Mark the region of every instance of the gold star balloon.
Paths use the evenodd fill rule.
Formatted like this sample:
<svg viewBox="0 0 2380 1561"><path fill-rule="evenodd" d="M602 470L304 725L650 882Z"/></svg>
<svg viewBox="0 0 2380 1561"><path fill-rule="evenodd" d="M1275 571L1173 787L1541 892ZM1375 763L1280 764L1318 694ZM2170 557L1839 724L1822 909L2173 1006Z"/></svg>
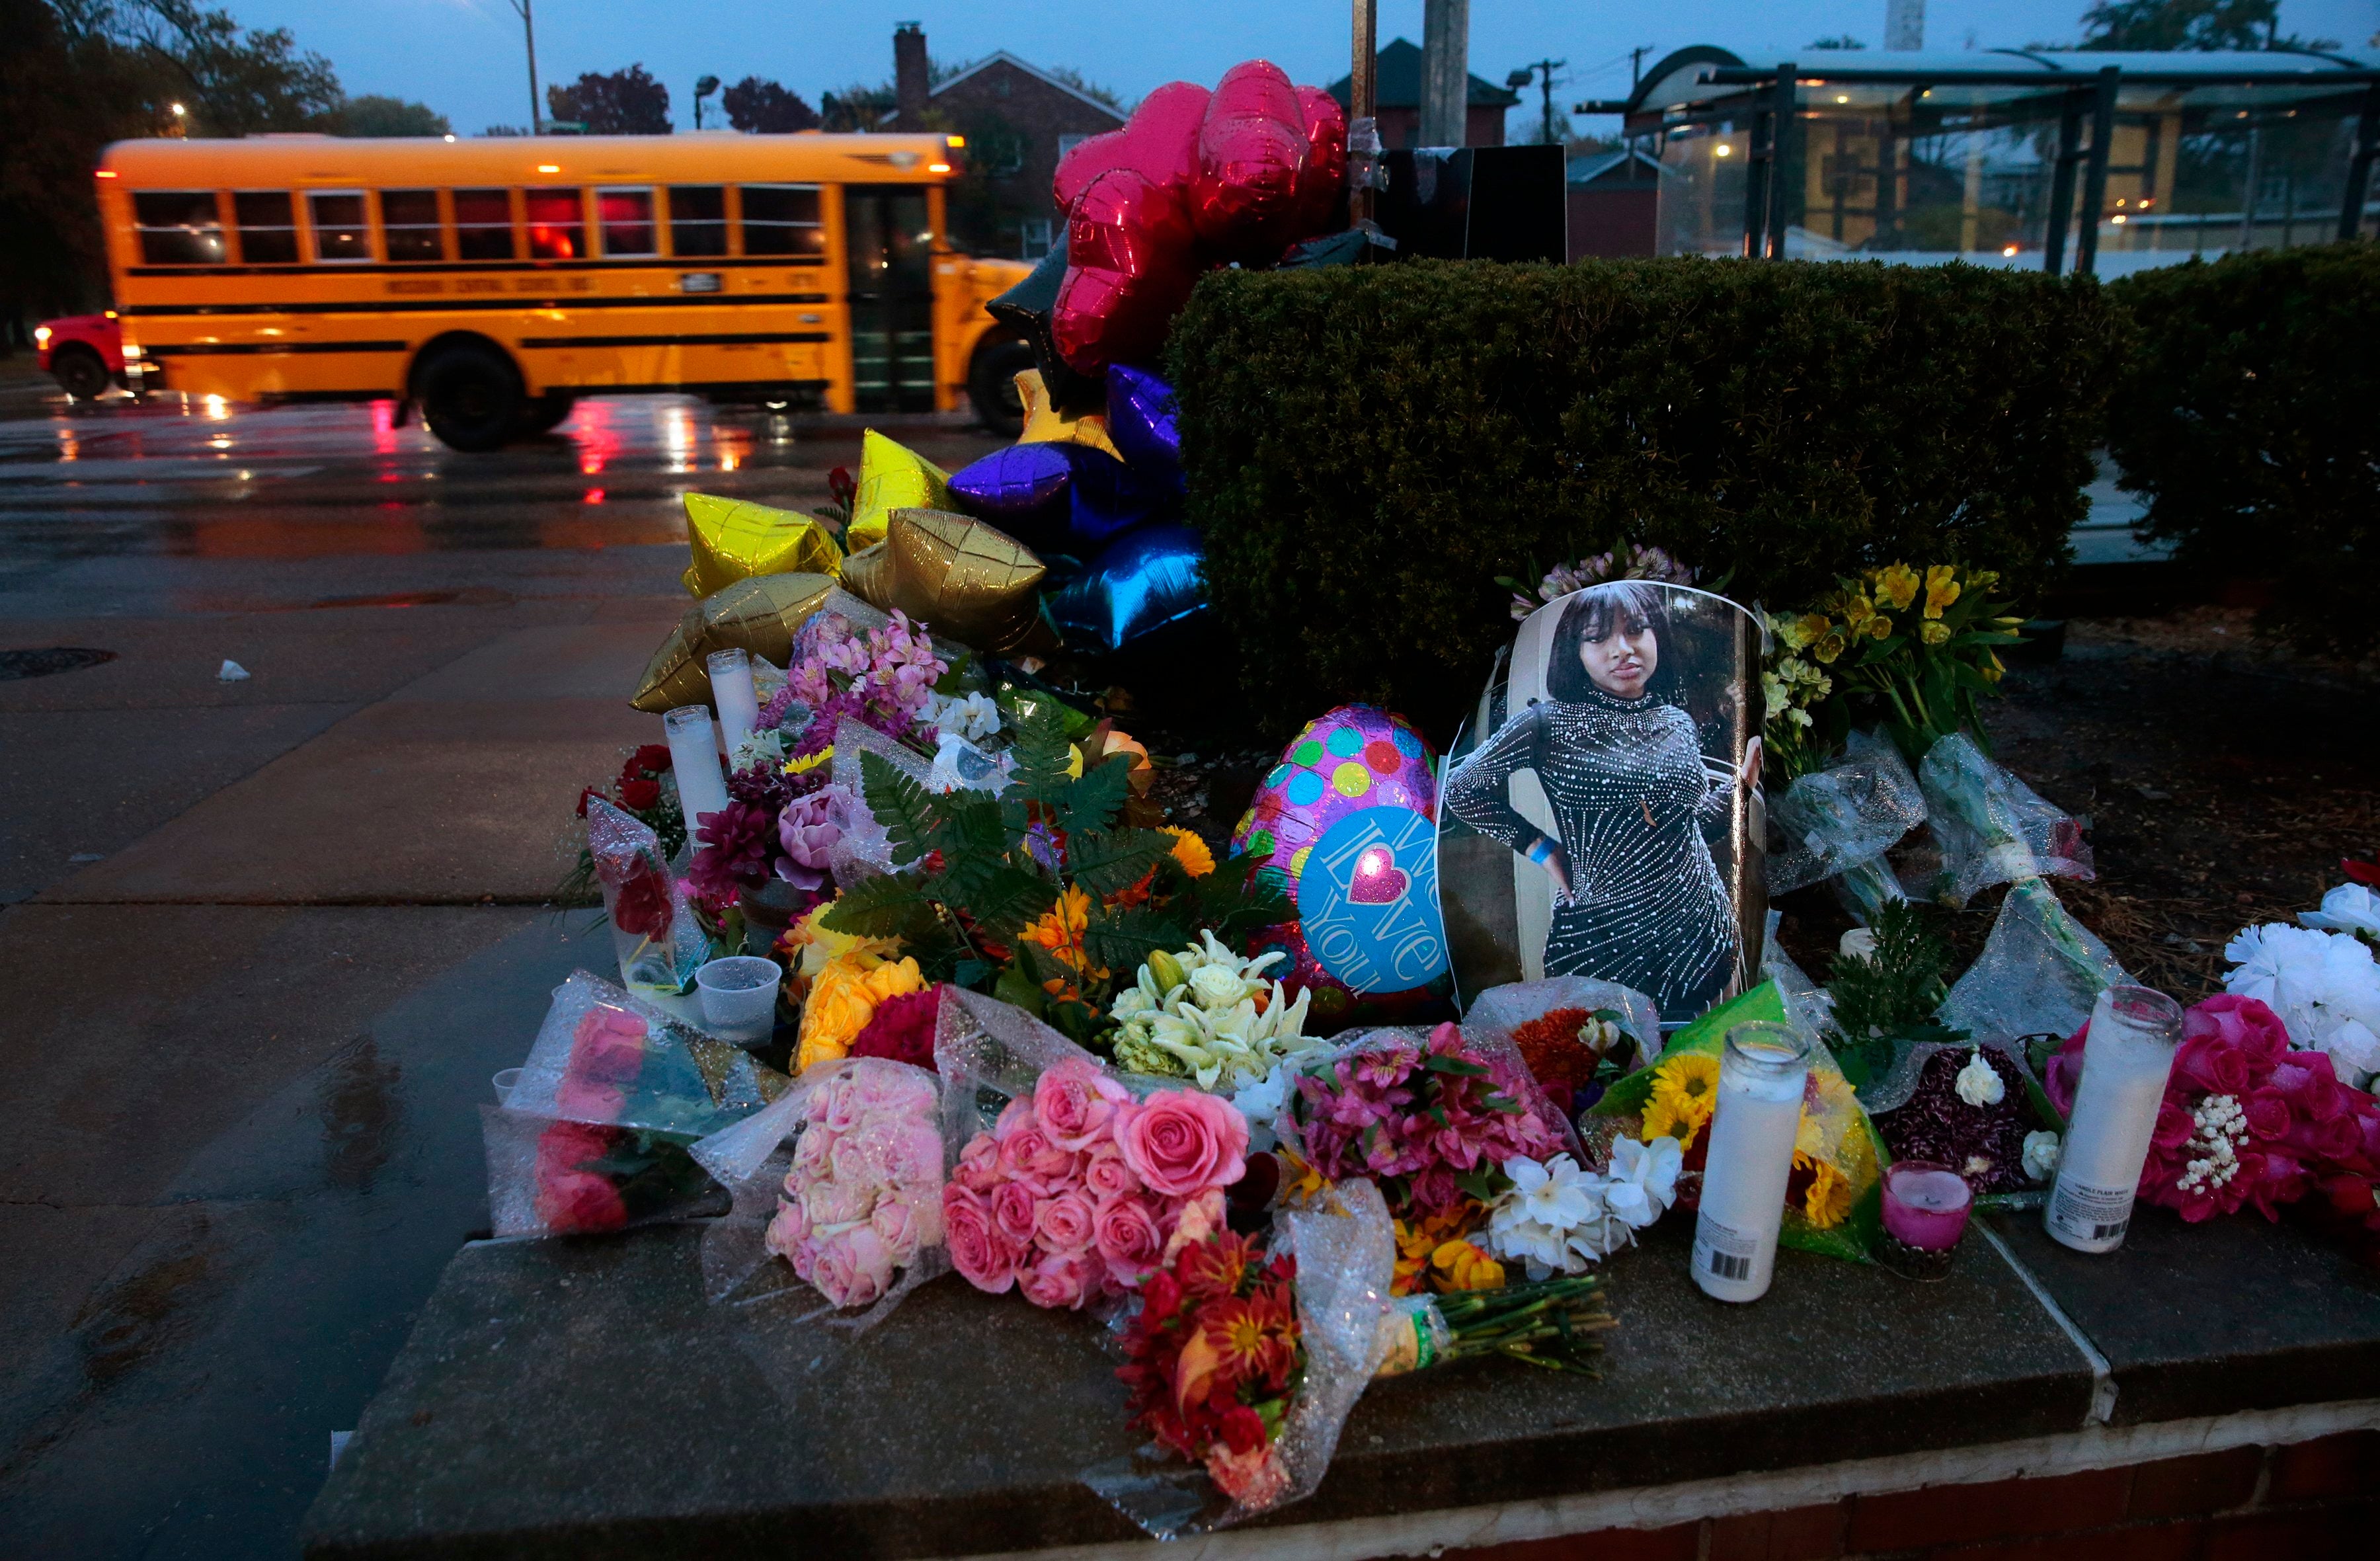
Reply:
<svg viewBox="0 0 2380 1561"><path fill-rule="evenodd" d="M844 565L843 587L882 611L902 611L942 636L992 654L1054 647L1055 640L1040 614L1038 589L1046 568L1030 550L981 520L929 508L905 508L891 513L886 542L853 555Z"/></svg>
<svg viewBox="0 0 2380 1561"><path fill-rule="evenodd" d="M705 658L713 652L735 647L782 667L789 662L794 638L803 622L822 606L836 582L831 575L813 572L767 574L739 580L691 605L653 655L630 702L636 710L658 714L684 705L710 703L711 695Z"/></svg>
<svg viewBox="0 0 2380 1561"><path fill-rule="evenodd" d="M871 429L864 433L861 468L853 504L853 518L847 530L846 544L854 552L884 540L890 511L908 507L946 508L951 503L948 473L898 443Z"/></svg>
<svg viewBox="0 0 2380 1561"><path fill-rule="evenodd" d="M1110 436L1105 416L1093 412L1069 418L1057 409L1048 393L1039 369L1021 370L1014 378L1025 413L1023 429L1015 442L1019 445L1041 443L1078 443L1102 451L1121 461L1124 458Z"/></svg>
<svg viewBox="0 0 2380 1561"><path fill-rule="evenodd" d="M744 579L783 573L836 574L843 552L815 517L751 502L688 492L684 496L692 561L681 579L691 596L707 597Z"/></svg>

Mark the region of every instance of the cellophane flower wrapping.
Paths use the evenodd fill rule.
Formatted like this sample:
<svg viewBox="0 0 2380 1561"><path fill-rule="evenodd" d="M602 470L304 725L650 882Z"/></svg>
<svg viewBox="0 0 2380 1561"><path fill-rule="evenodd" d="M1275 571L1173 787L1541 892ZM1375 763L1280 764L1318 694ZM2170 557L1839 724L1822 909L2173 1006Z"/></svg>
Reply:
<svg viewBox="0 0 2380 1561"><path fill-rule="evenodd" d="M1150 1535L1161 1539L1185 1538L1228 1527L1311 1495L1325 1474L1349 1414L1402 1333L1412 1335L1411 1314L1390 1300L1396 1251L1388 1209L1378 1189L1366 1179L1337 1182L1308 1207L1283 1210L1276 1215L1273 1250L1292 1253L1303 1363L1280 1434L1266 1451L1266 1466L1237 1500L1220 1491L1204 1468L1187 1464L1155 1445L1086 1470L1083 1482Z"/></svg>
<svg viewBox="0 0 2380 1561"><path fill-rule="evenodd" d="M1663 1136L1678 1138L1687 1158L1678 1200L1682 1207L1698 1201L1701 1171L1727 1033L1735 1025L1756 1021L1795 1024L1811 1043L1811 1060L1779 1241L1783 1247L1865 1262L1880 1226L1881 1172L1889 1156L1865 1109L1822 1039L1797 1021L1774 982L1767 982L1706 1014L1671 1036L1657 1062L1615 1084L1591 1110L1592 1118L1618 1118L1625 1134L1647 1142Z"/></svg>
<svg viewBox="0 0 2380 1561"><path fill-rule="evenodd" d="M1558 1092L1571 1095L1564 1116L1592 1103L1578 1097L1584 1091L1559 1088L1554 1080L1540 1075L1528 1056L1520 1031L1547 1016L1572 1010L1617 1015L1613 1021L1634 1045L1635 1055L1618 1059L1628 1067L1659 1051L1661 1033L1658 1011L1648 995L1615 982L1572 975L1497 986L1482 992L1463 1018L1462 1031L1476 1044L1494 1035L1510 1043L1532 1069L1532 1079L1551 1101ZM1590 1077L1598 1059L1587 1059L1587 1072Z"/></svg>
<svg viewBox="0 0 2380 1561"><path fill-rule="evenodd" d="M2132 980L2105 944L2068 912L2047 883L2036 878L2014 884L2004 897L1983 952L1952 986L1937 1015L1939 1021L1979 1041L2005 1041L2035 1034L2070 1035L2090 1016L2100 991Z"/></svg>
<svg viewBox="0 0 2380 1561"><path fill-rule="evenodd" d="M1967 735L1954 734L1937 739L1918 769L1930 827L1944 857L1938 898L1961 906L1985 886L2050 876L2095 878L2092 849L2083 838L2080 821L2053 806L2002 766L1986 758Z"/></svg>
<svg viewBox="0 0 2380 1561"><path fill-rule="evenodd" d="M502 1238L600 1234L648 1223L719 1213L726 1206L726 1196L689 1156L690 1137L684 1134L555 1118L486 1105L481 1110L492 1234Z"/></svg>
<svg viewBox="0 0 2380 1561"><path fill-rule="evenodd" d="M784 1091L790 1080L738 1046L713 1040L612 982L578 970L555 989L552 1004L505 1107L521 1114L674 1133L690 1143L758 1111Z"/></svg>
<svg viewBox="0 0 2380 1561"><path fill-rule="evenodd" d="M942 1125L951 1169L944 1200L944 1226L953 1266L976 1287L997 1294L1014 1288L1038 1306L1080 1310L1111 1307L1163 1262L1172 1244L1225 1225L1225 1189L1244 1177L1250 1139L1245 1119L1229 1101L1167 1080L1117 1074L1042 1021L1005 1002L947 986L937 1018L935 1063L941 1080Z"/></svg>
<svg viewBox="0 0 2380 1561"><path fill-rule="evenodd" d="M881 1322L914 1288L949 1271L940 1207L945 1164L938 1079L924 1068L884 1058L851 1057L812 1067L771 1106L695 1144L693 1158L731 1191L735 1207L705 1231L701 1252L706 1297L718 1303L755 1290L755 1300L777 1293L766 1286L747 1286L755 1274L779 1262L848 1318L854 1334Z"/></svg>
<svg viewBox="0 0 2380 1561"><path fill-rule="evenodd" d="M1843 763L1799 777L1768 800L1769 815L1784 841L1765 859L1768 893L1776 896L1831 877L1839 878L1846 903L1864 925L1885 900L1905 897L1886 859L1887 851L1928 817L1925 795L1896 745L1877 733L1861 731L1848 738Z"/></svg>
<svg viewBox="0 0 2380 1561"><path fill-rule="evenodd" d="M1833 1026L1833 998L1825 989L1815 982L1784 948L1778 936L1782 914L1773 909L1767 912L1764 942L1759 971L1762 980L1775 984L1788 1017L1788 1021L1805 1033L1823 1037Z"/></svg>
<svg viewBox="0 0 2380 1561"><path fill-rule="evenodd" d="M586 807L588 850L603 899L623 982L632 990L671 994L684 993L698 969L710 957L710 946L683 887L664 859L655 829L601 798L591 798Z"/></svg>

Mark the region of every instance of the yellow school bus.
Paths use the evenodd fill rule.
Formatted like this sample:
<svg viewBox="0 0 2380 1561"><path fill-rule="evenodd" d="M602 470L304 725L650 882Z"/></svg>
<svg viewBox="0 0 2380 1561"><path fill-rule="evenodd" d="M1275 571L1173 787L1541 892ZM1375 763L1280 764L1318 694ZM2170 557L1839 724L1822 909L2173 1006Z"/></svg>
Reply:
<svg viewBox="0 0 2380 1561"><path fill-rule="evenodd" d="M984 313L983 303L1024 276L1026 266L956 254L944 240L945 189L964 154L960 138L933 135L713 135L355 140L315 135L126 141L106 148L96 178L127 360L140 387L258 402L395 397L452 447L480 451L559 423L578 394L669 391L847 413L954 410L965 395L996 427L1014 421L1013 372L1031 363L1030 348Z"/></svg>

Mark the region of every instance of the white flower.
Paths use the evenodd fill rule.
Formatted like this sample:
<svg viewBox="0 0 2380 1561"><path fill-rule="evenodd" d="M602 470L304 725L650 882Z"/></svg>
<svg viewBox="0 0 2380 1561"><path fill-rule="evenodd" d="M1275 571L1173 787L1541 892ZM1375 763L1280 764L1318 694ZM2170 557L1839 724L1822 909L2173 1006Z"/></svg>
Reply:
<svg viewBox="0 0 2380 1561"><path fill-rule="evenodd" d="M1286 1104L1290 1079L1290 1064L1279 1063L1259 1079L1244 1083L1232 1096L1232 1104L1251 1124L1252 1128L1260 1126L1269 1128Z"/></svg>
<svg viewBox="0 0 2380 1561"><path fill-rule="evenodd" d="M1590 1256L1572 1250L1572 1238L1590 1226L1599 1228L1608 1219L1599 1177L1583 1171L1569 1154L1557 1154L1542 1164L1524 1156L1505 1162L1501 1167L1513 1185L1493 1205L1488 1225L1488 1244L1500 1257L1524 1262L1532 1279L1582 1272Z"/></svg>
<svg viewBox="0 0 2380 1561"><path fill-rule="evenodd" d="M1651 1226L1674 1201L1676 1181L1682 1166L1682 1150L1676 1138L1663 1136L1645 1143L1623 1136L1614 1140L1604 1198L1608 1209L1629 1226L1639 1229Z"/></svg>
<svg viewBox="0 0 2380 1561"><path fill-rule="evenodd" d="M2026 1134L2022 1150L2022 1165L2027 1177L2035 1181L2046 1181L2057 1168L2062 1149L2061 1138L2056 1131L2039 1130Z"/></svg>
<svg viewBox="0 0 2380 1561"><path fill-rule="evenodd" d="M1854 926L1845 931L1839 941L1838 952L1841 957L1864 959L1873 957L1876 948L1876 935L1871 929L1864 926ZM1811 838L1814 843L1818 839L1815 835ZM1814 844L1814 849L1821 848Z"/></svg>
<svg viewBox="0 0 2380 1561"><path fill-rule="evenodd" d="M953 733L972 742L980 742L998 733L1002 727L1002 713L996 701L990 695L973 691L962 698L944 698L932 711L930 720L944 732Z"/></svg>
<svg viewBox="0 0 2380 1561"><path fill-rule="evenodd" d="M1208 932L1202 933L1203 945L1172 953L1160 952L1141 966L1134 986L1118 994L1111 1010L1123 1023L1116 1041L1119 1057L1132 1054L1142 1070L1162 1067L1190 1077L1201 1090L1227 1091L1267 1078L1282 1059L1315 1048L1322 1043L1303 1033L1311 994L1302 991L1293 1003L1279 981L1266 982L1263 972L1284 956L1276 951L1245 961Z"/></svg>
<svg viewBox="0 0 2380 1561"><path fill-rule="evenodd" d="M1969 1104L1979 1108L1998 1104L2005 1097L2005 1084L1998 1073L1984 1058L1979 1046L1973 1052L1969 1063L1961 1069L1955 1080L1955 1087L1960 1097Z"/></svg>
<svg viewBox="0 0 2380 1561"><path fill-rule="evenodd" d="M740 771L764 760L772 770L782 766L785 759L783 734L776 729L756 730L746 732L730 757L730 770Z"/></svg>
<svg viewBox="0 0 2380 1561"><path fill-rule="evenodd" d="M2301 913L2298 920L2306 927L2357 934L2369 939L2380 939L2380 896L2369 887L2356 883L2336 886L2325 896L2320 911Z"/></svg>
<svg viewBox="0 0 2380 1561"><path fill-rule="evenodd" d="M1191 995L1200 1007L1211 1012L1229 1008L1250 995L1252 986L1260 987L1261 982L1252 983L1245 980L1237 970L1220 963L1201 964L1190 973L1188 987Z"/></svg>
<svg viewBox="0 0 2380 1561"><path fill-rule="evenodd" d="M2372 947L2351 933L2266 922L2241 930L2226 947L2225 954L2236 966L2226 977L2227 991L2264 1001L2279 1017L2296 1046L2330 1053L2344 1081L2356 1082L2380 1066L2380 968Z"/></svg>

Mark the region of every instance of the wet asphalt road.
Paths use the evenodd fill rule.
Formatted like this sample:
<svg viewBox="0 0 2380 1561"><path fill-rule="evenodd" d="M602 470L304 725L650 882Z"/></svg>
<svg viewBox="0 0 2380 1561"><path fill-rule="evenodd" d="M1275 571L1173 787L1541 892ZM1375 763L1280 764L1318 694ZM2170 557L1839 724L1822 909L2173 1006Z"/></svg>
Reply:
<svg viewBox="0 0 2380 1561"><path fill-rule="evenodd" d="M803 508L826 502L831 468L857 465L861 431L660 397L586 401L557 432L492 455L454 454L380 405L252 410L173 403L66 408L0 363L0 652L105 652L105 659L0 656L0 1555L90 1557L285 1556L326 1470L331 1433L353 1427L448 1258L487 1222L477 1112L492 1073L525 1054L553 985L576 965L603 965L609 940L539 904L561 873L570 799L660 725L625 708L638 669L685 605L682 493L699 488ZM947 469L994 446L992 436L946 421L887 429ZM219 681L226 657L253 676Z"/></svg>

